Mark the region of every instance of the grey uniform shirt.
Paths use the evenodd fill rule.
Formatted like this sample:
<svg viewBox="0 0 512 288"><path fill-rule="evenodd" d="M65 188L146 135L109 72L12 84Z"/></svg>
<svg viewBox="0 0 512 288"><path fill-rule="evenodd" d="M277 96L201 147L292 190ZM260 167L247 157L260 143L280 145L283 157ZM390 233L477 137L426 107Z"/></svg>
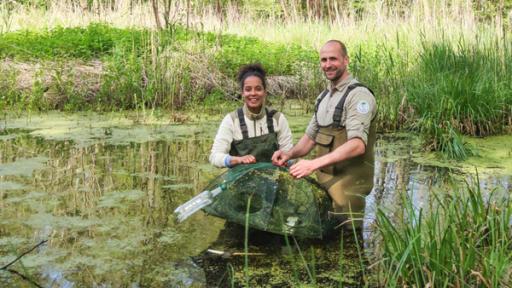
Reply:
<svg viewBox="0 0 512 288"><path fill-rule="evenodd" d="M368 89L362 87L358 87L353 89L347 97L343 108L341 126L347 128L347 139L360 138L366 146L371 122L377 112L377 108L375 98ZM306 133L313 141L316 137L320 126L328 126L332 124L335 108L341 99L349 85L359 82L351 75L335 86L329 85L329 92L319 105L317 113L312 118L306 130ZM317 98L321 98L321 93Z"/></svg>

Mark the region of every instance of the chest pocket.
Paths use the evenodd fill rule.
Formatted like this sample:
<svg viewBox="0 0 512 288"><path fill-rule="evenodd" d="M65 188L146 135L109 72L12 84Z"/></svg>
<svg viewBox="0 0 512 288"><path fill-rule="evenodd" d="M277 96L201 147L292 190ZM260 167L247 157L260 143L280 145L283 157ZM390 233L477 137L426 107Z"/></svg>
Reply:
<svg viewBox="0 0 512 288"><path fill-rule="evenodd" d="M351 91L358 87L363 87L367 89L374 95L373 91L362 83L355 83L348 86L340 100L336 106L335 109L333 116L333 122L331 125L335 128L340 128L342 127L341 122L343 114L343 109L347 98ZM315 117L317 124L318 122L317 115L318 109L320 104L328 93L330 91L326 90L325 90L317 100L315 107Z"/></svg>

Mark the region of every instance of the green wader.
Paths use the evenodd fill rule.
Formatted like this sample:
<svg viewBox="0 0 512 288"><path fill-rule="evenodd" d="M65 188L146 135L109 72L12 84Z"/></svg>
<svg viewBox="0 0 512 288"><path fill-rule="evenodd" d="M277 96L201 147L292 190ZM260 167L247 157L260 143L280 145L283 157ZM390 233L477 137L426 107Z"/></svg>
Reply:
<svg viewBox="0 0 512 288"><path fill-rule="evenodd" d="M243 139L239 140L233 140L229 154L232 156L238 156L253 155L256 159L257 162L271 162L272 154L279 149L279 145L276 132L274 130L273 117L277 115L277 111L264 108L266 111L267 126L269 133L267 134L249 138L248 133L247 126L242 108L240 108L231 114L233 118L238 117L240 123Z"/></svg>
<svg viewBox="0 0 512 288"><path fill-rule="evenodd" d="M376 137L376 125L374 120L372 120L367 141L366 149L364 154L320 169L317 173L319 183L327 190L333 201L334 212L343 219L351 220L356 227L361 226L365 207L365 196L369 194L373 187L374 165L374 145ZM349 87L337 106L333 118L333 124L320 128L315 139L317 146L317 158L331 152L342 145L347 142L347 132L345 127L340 127L341 117L341 113L346 98L352 89L363 85L357 84L353 87ZM317 103L317 107L322 98Z"/></svg>

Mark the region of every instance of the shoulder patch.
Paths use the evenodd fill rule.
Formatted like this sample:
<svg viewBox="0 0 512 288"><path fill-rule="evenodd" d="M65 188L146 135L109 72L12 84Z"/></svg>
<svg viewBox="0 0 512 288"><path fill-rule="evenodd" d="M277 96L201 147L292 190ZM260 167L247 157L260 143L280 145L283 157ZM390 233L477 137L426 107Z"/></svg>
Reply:
<svg viewBox="0 0 512 288"><path fill-rule="evenodd" d="M366 114L368 113L370 109L370 105L369 105L368 101L364 100L360 100L357 104L357 111L362 114Z"/></svg>

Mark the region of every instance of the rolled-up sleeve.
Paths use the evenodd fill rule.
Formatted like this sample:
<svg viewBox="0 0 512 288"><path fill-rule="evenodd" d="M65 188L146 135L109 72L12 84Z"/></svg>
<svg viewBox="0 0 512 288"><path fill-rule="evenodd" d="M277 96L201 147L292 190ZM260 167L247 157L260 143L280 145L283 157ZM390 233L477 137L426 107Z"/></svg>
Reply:
<svg viewBox="0 0 512 288"><path fill-rule="evenodd" d="M226 157L229 157L229 151L233 140L234 130L234 124L229 114L223 119L214 140L209 158L211 164L217 167L226 167L225 161Z"/></svg>
<svg viewBox="0 0 512 288"><path fill-rule="evenodd" d="M366 146L371 123L371 122L375 115L377 110L375 98L370 92L363 88L359 91L354 91L353 96L347 99L346 108L345 106L346 116L345 126L347 130L347 139L360 138Z"/></svg>
<svg viewBox="0 0 512 288"><path fill-rule="evenodd" d="M278 136L279 149L285 151L289 151L293 146L293 140L291 130L286 118L281 112L280 115L278 123L279 132L277 136Z"/></svg>
<svg viewBox="0 0 512 288"><path fill-rule="evenodd" d="M306 127L306 132L305 132L308 137L313 140L315 139L319 129L318 127L318 123L317 122L314 113L309 123L307 129Z"/></svg>

